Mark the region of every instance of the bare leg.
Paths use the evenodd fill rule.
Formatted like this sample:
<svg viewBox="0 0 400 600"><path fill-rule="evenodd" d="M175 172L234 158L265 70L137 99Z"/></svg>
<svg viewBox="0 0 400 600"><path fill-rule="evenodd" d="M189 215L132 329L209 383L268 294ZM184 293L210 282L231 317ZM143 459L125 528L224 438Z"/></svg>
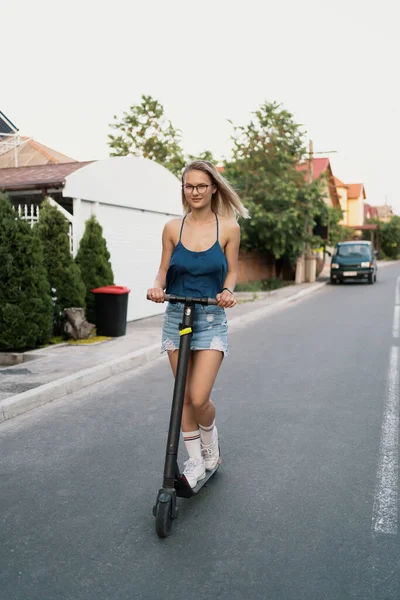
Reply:
<svg viewBox="0 0 400 600"><path fill-rule="evenodd" d="M211 392L224 356L222 352L214 350L202 350L193 352L190 377L188 380L188 386L189 396L194 413L193 415L197 424L207 427L211 426L215 418L215 406L210 397Z"/></svg>
<svg viewBox="0 0 400 600"><path fill-rule="evenodd" d="M189 432L198 430L199 426L196 417L195 411L190 399L188 391L190 384L193 356L193 352L191 352L189 358L188 371L186 385L182 419L182 432ZM175 378L176 374L179 351L175 350L176 351L168 352L168 356L173 373Z"/></svg>

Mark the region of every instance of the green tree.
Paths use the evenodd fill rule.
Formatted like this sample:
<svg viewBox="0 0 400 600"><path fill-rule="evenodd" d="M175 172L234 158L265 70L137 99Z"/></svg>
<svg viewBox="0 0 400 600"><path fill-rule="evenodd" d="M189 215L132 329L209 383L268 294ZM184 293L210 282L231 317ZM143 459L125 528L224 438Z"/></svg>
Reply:
<svg viewBox="0 0 400 600"><path fill-rule="evenodd" d="M242 223L242 239L244 248L274 255L276 259L286 256L293 264L308 242L315 246L321 245L321 238L316 239L311 233L317 219L323 215L325 205L321 180L308 182L304 171L299 171L297 167L305 161L306 153L303 133L299 124L295 123L293 116L277 102L263 104L255 113L247 126L233 126L233 160L225 162L225 174L235 187L249 210L251 218Z"/></svg>
<svg viewBox="0 0 400 600"><path fill-rule="evenodd" d="M110 254L107 248L106 241L103 236L103 230L93 214L85 225L85 231L80 243L79 249L76 258L76 262L80 267L83 279L86 289L86 314L88 322L95 323L95 300L94 295L90 291L95 288L114 284L114 277L110 260Z"/></svg>
<svg viewBox="0 0 400 600"><path fill-rule="evenodd" d="M380 248L386 256L393 259L398 259L400 252L400 216L393 216L390 221L386 223L382 222L379 222L379 228Z"/></svg>
<svg viewBox="0 0 400 600"><path fill-rule="evenodd" d="M114 115L114 123L109 126L116 131L117 135L109 134L108 144L111 150L111 156L123 156L130 155L147 158L155 161L164 166L179 177L185 165L185 161L181 145L181 135L179 130L175 129L170 121L166 119L163 106L156 100L149 96L142 95L142 102L138 105L132 105L128 111L123 113L122 120Z"/></svg>
<svg viewBox="0 0 400 600"><path fill-rule="evenodd" d="M43 249L40 242L36 237L29 224L18 217L6 196L0 194L0 346L0 350L22 350L28 348L33 348L49 341L52 333L53 310L49 284L44 264Z"/></svg>
<svg viewBox="0 0 400 600"><path fill-rule="evenodd" d="M64 309L74 307L85 307L85 298L86 292L79 267L75 263L70 251L69 236L69 225L67 220L57 208L46 201L41 205L39 221L35 226L34 230L41 241L44 251L44 260L48 278L52 292L54 304L54 333L59 334L63 333L65 319Z"/></svg>
<svg viewBox="0 0 400 600"><path fill-rule="evenodd" d="M207 150L206 150L197 155L198 156L189 154L187 158L187 162L191 162L197 160L202 160L207 161L214 165L216 165L218 161L215 159L211 151Z"/></svg>

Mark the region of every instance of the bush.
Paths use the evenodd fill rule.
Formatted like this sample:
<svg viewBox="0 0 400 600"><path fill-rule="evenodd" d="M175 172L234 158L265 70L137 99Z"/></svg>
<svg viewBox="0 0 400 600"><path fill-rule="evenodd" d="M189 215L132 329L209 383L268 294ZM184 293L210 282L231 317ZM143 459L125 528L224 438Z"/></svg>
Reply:
<svg viewBox="0 0 400 600"><path fill-rule="evenodd" d="M388 260L388 258L385 253L381 248L378 252L377 260Z"/></svg>
<svg viewBox="0 0 400 600"><path fill-rule="evenodd" d="M384 253L388 258L395 259L399 258L400 248L400 216L393 216L389 222L380 224L380 246Z"/></svg>
<svg viewBox="0 0 400 600"><path fill-rule="evenodd" d="M39 221L34 229L43 246L45 264L54 302L54 334L61 334L64 329L64 309L74 307L85 307L85 288L79 267L75 263L70 251L69 238L69 226L68 222L59 210L45 201L41 207Z"/></svg>
<svg viewBox="0 0 400 600"><path fill-rule="evenodd" d="M106 241L103 237L103 232L101 226L93 215L90 219L86 221L84 234L81 240L79 249L76 258L76 262L80 267L83 279L86 289L86 309L87 320L92 323L95 323L95 299L90 290L98 287L114 284L114 277L110 260L110 254L108 251Z"/></svg>
<svg viewBox="0 0 400 600"><path fill-rule="evenodd" d="M37 239L29 224L19 218L6 196L0 194L0 346L0 350L22 350L35 347L48 342L52 333L52 317L53 311L49 285L44 264L43 247Z"/></svg>

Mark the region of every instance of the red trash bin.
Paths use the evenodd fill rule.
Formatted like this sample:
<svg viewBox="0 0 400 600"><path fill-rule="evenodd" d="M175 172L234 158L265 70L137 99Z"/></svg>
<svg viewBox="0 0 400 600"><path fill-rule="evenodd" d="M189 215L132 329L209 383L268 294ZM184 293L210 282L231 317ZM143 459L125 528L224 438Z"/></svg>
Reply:
<svg viewBox="0 0 400 600"><path fill-rule="evenodd" d="M90 291L95 295L96 333L99 335L110 337L119 337L126 334L127 311L128 303L128 296L131 290L122 286L111 285L97 288Z"/></svg>

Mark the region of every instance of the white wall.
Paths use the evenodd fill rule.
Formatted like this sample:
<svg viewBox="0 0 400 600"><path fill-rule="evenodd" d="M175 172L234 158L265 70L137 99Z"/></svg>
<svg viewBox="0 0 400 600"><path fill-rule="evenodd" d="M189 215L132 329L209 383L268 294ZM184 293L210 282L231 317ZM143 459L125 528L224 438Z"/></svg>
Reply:
<svg viewBox="0 0 400 600"><path fill-rule="evenodd" d="M163 228L168 219L165 215L106 205L99 203L95 216L103 228L103 232L111 258L115 284L126 286L131 290L128 306L128 321L139 319L144 317L162 313L165 309L164 305L157 305L146 300L146 290L152 286L159 265L161 254L161 237ZM89 217L93 208L93 204L82 200L82 215Z"/></svg>
<svg viewBox="0 0 400 600"><path fill-rule="evenodd" d="M75 229L74 239L78 245L84 231L85 221L94 213L102 227L109 251L116 285L122 285L131 289L128 306L128 321L134 320L163 313L165 309L165 305L152 303L146 300L146 290L152 286L161 258L161 237L164 224L172 218L182 214L180 181L168 171L153 161L131 157L109 159L84 167L67 178L66 185L63 192L64 196L73 198Z"/></svg>

